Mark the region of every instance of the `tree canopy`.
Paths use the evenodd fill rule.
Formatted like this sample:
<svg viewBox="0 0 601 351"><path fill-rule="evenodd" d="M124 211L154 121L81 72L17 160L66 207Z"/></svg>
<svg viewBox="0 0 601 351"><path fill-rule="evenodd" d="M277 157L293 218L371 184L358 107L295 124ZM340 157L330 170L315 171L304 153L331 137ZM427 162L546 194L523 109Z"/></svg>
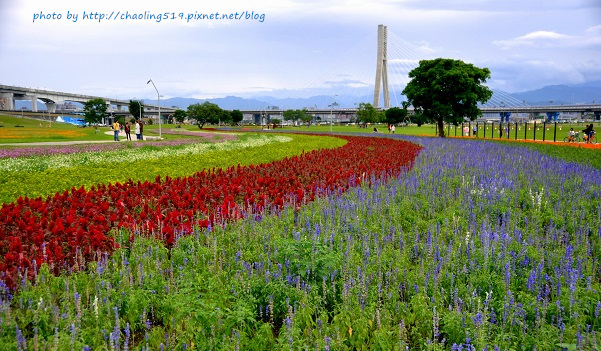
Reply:
<svg viewBox="0 0 601 351"><path fill-rule="evenodd" d="M215 124L219 122L220 118L223 114L223 110L217 105L206 101L203 104L197 103L188 106L187 110L187 114L190 119L196 120L200 130L207 123L211 124Z"/></svg>
<svg viewBox="0 0 601 351"><path fill-rule="evenodd" d="M224 123L222 124L231 123L232 121L232 116L230 111L221 109L221 111L218 119L218 123Z"/></svg>
<svg viewBox="0 0 601 351"><path fill-rule="evenodd" d="M84 120L91 124L99 124L106 115L107 106L105 101L101 98L92 99L87 101L84 106Z"/></svg>
<svg viewBox="0 0 601 351"><path fill-rule="evenodd" d="M310 124L312 121L312 116L308 114L306 109L299 110L299 109L294 110L290 109L283 112L283 116L284 120L289 121L297 122L299 120L304 123L306 123Z"/></svg>
<svg viewBox="0 0 601 351"><path fill-rule="evenodd" d="M485 103L492 95L492 91L487 87L483 85L490 76L490 70L486 68L479 68L471 64L467 64L460 60L438 58L433 60L422 60L416 68L409 72L410 81L402 92L407 98L409 104L413 105L416 113L426 121L437 123L440 137L444 137L444 122L458 124L466 118L474 120L482 113L477 106L478 102Z"/></svg>
<svg viewBox="0 0 601 351"><path fill-rule="evenodd" d="M358 109L356 113L357 118L357 122L365 124L370 123L376 123L380 121L381 114L372 104L368 103L360 103Z"/></svg>
<svg viewBox="0 0 601 351"><path fill-rule="evenodd" d="M243 119L243 115L241 111L239 110L232 110L230 113L231 119L233 124L237 124L240 123Z"/></svg>
<svg viewBox="0 0 601 351"><path fill-rule="evenodd" d="M140 117L144 115L144 106L142 101L138 100L131 100L130 99L128 108L130 113L136 120L140 119L142 118Z"/></svg>
<svg viewBox="0 0 601 351"><path fill-rule="evenodd" d="M313 120L313 116L311 114L310 115L306 109L302 109L301 111L300 109L299 117L302 122L307 124L307 126L310 126L312 124Z"/></svg>
<svg viewBox="0 0 601 351"><path fill-rule="evenodd" d="M385 122L388 124L398 124L404 122L405 118L406 118L408 113L407 108L392 107L392 108L387 109L385 112Z"/></svg>
<svg viewBox="0 0 601 351"><path fill-rule="evenodd" d="M180 124L183 123L187 115L186 111L179 109L177 109L173 114L173 116L176 122Z"/></svg>

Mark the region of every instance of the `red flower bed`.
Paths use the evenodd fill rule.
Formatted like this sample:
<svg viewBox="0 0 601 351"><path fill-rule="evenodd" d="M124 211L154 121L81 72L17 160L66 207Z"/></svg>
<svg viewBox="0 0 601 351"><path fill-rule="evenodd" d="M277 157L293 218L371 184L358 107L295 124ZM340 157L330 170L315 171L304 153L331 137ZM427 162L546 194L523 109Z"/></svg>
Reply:
<svg viewBox="0 0 601 351"><path fill-rule="evenodd" d="M177 232L191 232L194 226L206 227L210 224L261 214L265 208L280 210L285 204L299 205L312 200L321 193L345 190L375 176L379 178L399 175L402 170L410 168L421 147L407 142L389 139L343 136L349 142L341 148L320 150L266 164L215 169L199 172L192 176L173 179L167 176L163 180L159 177L153 182L129 181L123 184L98 185L89 190L75 189L43 199L20 198L14 203L2 205L0 209L0 278L10 287L14 287L19 273L28 269L28 275L33 276L33 264L49 263L56 273L65 268L80 269L85 261L97 259L101 253L110 252L118 246L108 234L113 229L126 228L139 233L156 235L172 246Z"/></svg>

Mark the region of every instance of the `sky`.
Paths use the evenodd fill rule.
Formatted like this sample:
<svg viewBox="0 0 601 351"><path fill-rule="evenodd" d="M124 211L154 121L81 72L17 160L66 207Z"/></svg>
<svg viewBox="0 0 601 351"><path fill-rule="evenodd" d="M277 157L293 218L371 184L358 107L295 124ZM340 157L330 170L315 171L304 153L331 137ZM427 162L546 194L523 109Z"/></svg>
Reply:
<svg viewBox="0 0 601 351"><path fill-rule="evenodd" d="M247 98L264 96L287 97L305 97L320 94L333 96L350 93L373 95L375 76L377 31L379 23L386 25L388 32L388 64L391 95L398 96L408 80L407 73L423 59L452 58L490 69L491 77L486 83L490 88L510 92L522 92L553 84L578 84L601 80L601 1L597 0L313 0L278 0L162 1L0 0L0 84L28 87L122 99L154 99L158 94L148 79L154 82L162 98L180 97L213 98L233 95ZM197 19L202 15L231 15L233 19Z"/></svg>

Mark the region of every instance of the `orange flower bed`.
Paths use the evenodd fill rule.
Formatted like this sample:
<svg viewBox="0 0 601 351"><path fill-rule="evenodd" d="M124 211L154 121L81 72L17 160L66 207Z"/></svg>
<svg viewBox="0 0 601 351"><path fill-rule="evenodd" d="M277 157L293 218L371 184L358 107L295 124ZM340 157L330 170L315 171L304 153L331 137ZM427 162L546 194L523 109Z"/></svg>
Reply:
<svg viewBox="0 0 601 351"><path fill-rule="evenodd" d="M67 130L48 128L47 127L39 128L24 127L22 128L3 128L0 131L0 138L5 140L10 139L40 138L68 138L81 137L87 135L81 130Z"/></svg>
<svg viewBox="0 0 601 351"><path fill-rule="evenodd" d="M487 138L481 140L493 140L523 143L542 143L559 146L565 146L581 148L594 149L601 149L601 143L594 144L590 144L582 142L574 142L570 143L562 141L555 141L557 142L549 141L522 139L515 140L513 139L501 139L497 138L491 139ZM449 136L449 138L476 139L472 137L460 136Z"/></svg>

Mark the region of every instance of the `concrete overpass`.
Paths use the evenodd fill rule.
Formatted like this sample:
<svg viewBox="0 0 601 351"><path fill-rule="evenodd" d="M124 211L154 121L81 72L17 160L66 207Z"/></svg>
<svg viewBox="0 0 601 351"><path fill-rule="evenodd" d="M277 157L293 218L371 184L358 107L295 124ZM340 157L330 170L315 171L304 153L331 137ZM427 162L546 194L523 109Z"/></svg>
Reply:
<svg viewBox="0 0 601 351"><path fill-rule="evenodd" d="M38 89L5 85L0 85L0 110L15 110L15 100L30 100L32 103L32 111L37 113L37 100L44 102L49 113L54 113L56 110L56 104L67 102L76 102L84 104L90 100L100 98L107 102L107 112L118 114L128 114L129 100L122 100L96 96L68 93ZM158 114L158 106L142 103L145 109L145 113L154 114ZM175 108L161 106L161 112L170 113L175 112ZM115 110L112 106L116 106ZM125 105L125 110L122 109Z"/></svg>
<svg viewBox="0 0 601 351"><path fill-rule="evenodd" d="M501 114L509 114L515 116L522 115L527 115L529 119L534 119L541 115L565 113L576 114L581 118L586 114L595 115L597 119L601 114L601 103L597 104L567 105L531 106L509 106L479 107L484 116L488 116L493 115L499 118ZM327 108L321 109L309 108L306 113L315 117L320 117L322 122L330 122L331 119L334 123L348 121L354 117L358 109L356 108L339 108L331 109ZM256 109L252 110L241 110L246 120L250 119L257 123L261 123L262 118L265 125L270 119L278 119L283 120L283 109ZM409 107L409 113L413 114L413 107ZM379 110L384 111L381 107Z"/></svg>

